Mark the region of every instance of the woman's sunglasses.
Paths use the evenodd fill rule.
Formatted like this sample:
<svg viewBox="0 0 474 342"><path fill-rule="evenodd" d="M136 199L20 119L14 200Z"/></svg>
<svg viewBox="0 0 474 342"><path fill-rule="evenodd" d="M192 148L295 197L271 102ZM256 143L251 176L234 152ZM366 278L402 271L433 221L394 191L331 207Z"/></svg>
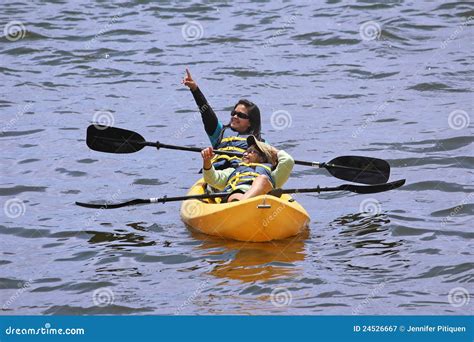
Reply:
<svg viewBox="0 0 474 342"><path fill-rule="evenodd" d="M232 118L234 116L240 117L238 118L249 120L250 117L247 114L233 110L231 113Z"/></svg>

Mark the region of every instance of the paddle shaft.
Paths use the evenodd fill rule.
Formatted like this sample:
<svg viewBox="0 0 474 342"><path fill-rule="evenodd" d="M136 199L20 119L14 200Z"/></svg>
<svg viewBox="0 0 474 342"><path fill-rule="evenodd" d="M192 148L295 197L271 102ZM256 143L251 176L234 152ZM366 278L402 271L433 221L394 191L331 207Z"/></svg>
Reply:
<svg viewBox="0 0 474 342"><path fill-rule="evenodd" d="M314 162L295 160L295 164L326 169L333 176L343 180L365 184L380 184L388 181L390 172L390 167L388 163L381 159L359 156L339 156L326 163ZM97 125L90 125L87 130L87 135L86 142L90 149L102 152L113 153L133 153L139 151L147 146L151 147L194 152L200 153L202 149L198 147L190 147L165 144L158 142L148 142L139 134L135 132L119 128ZM231 151L225 149L221 150L216 149L215 153L219 155L226 155L236 157L242 157L242 153Z"/></svg>
<svg viewBox="0 0 474 342"><path fill-rule="evenodd" d="M149 198L150 202L148 203L162 203L180 201L194 199L198 200L201 199L208 199L221 198L229 195L229 193L225 192L221 193L205 194L197 195L183 196L169 197L165 196L161 198Z"/></svg>
<svg viewBox="0 0 474 342"><path fill-rule="evenodd" d="M165 144L159 142L153 143L155 142L144 142L140 144L142 144L145 146L151 146L160 149L160 148L185 151L198 152L200 153L202 150L201 148L193 147L188 147L175 145ZM360 169L342 165L336 165L331 163L317 162L311 162L298 160L294 160L295 164L299 165L315 167L323 168L330 167L335 167L339 168L355 170L359 170ZM226 151L214 150L213 152L216 154L222 154L239 157L243 157L243 154L238 152Z"/></svg>
<svg viewBox="0 0 474 342"><path fill-rule="evenodd" d="M285 193L297 194L298 193L311 193L315 192L319 193L323 192L340 191L347 191L360 194L368 194L382 192L392 190L400 187L405 184L406 179L402 179L388 183L385 183L373 185L368 185L364 186L351 184L343 184L339 186L335 187L331 187L321 188L318 186L315 188L286 189L274 189L269 193L278 197Z"/></svg>
<svg viewBox="0 0 474 342"><path fill-rule="evenodd" d="M201 148L193 147L178 146L176 145L165 144L158 142L155 143L151 142L144 142L140 144L142 144L145 146L150 146L155 147L158 149L162 148L167 149L178 150L196 152L200 153L202 150ZM217 154L222 154L240 157L242 157L242 153L235 152L229 151L223 151L215 150L214 153Z"/></svg>
<svg viewBox="0 0 474 342"><path fill-rule="evenodd" d="M144 144L147 146L153 146L159 148L188 151L197 152L201 152L202 150L201 148L172 145L159 143L145 142ZM295 160L295 164L300 165L317 167L321 167L321 165L328 165L332 166L334 165L315 162L311 162ZM216 154L222 154L239 157L241 157L244 155L242 153L229 151L224 151L214 150L213 152Z"/></svg>
<svg viewBox="0 0 474 342"><path fill-rule="evenodd" d="M200 153L203 149L196 147L190 147L174 145L159 143L161 142L138 141L132 140L126 142L130 144L134 144L142 146L146 146L155 147L158 149L162 148L167 149L187 151ZM242 153L227 151L221 151L217 150L213 153L219 154L223 154L241 157ZM110 139L106 137L99 137L103 141L109 141L114 142L117 140L112 138Z"/></svg>
<svg viewBox="0 0 474 342"><path fill-rule="evenodd" d="M83 207L95 209L114 209L123 207L143 204L158 203L163 203L179 201L194 199L198 200L205 199L221 198L229 195L229 193L216 193L212 194L207 194L184 196L169 197L165 196L160 198L136 199L125 202L115 204L106 202L101 204L75 202L76 205Z"/></svg>
<svg viewBox="0 0 474 342"><path fill-rule="evenodd" d="M348 170L369 172L373 173L377 173L377 171L369 170L365 170L348 166L342 165L336 165L331 163L317 162L311 162L298 160L294 160L295 164L299 165L322 168L336 168ZM158 148L163 148L168 149L188 151L197 152L202 152L202 149L194 147L187 147L174 145L164 144L157 142L158 143L145 142L146 146L154 146ZM213 150L214 154L221 154L239 157L242 157L243 154L238 152Z"/></svg>
<svg viewBox="0 0 474 342"><path fill-rule="evenodd" d="M395 189L401 186L405 183L405 179L394 181L394 182L375 185L370 185L364 186L349 184L345 184L335 187L320 188L319 186L315 188L285 189L275 189L270 192L269 195L279 197L283 194L292 193L290 194L303 193L341 191L347 191L362 194L376 193ZM226 192L219 193L184 196L170 197L165 196L160 198L136 199L126 202L115 204L108 203L100 204L96 204L76 202L76 205L89 208L100 209L111 209L140 204L158 203L162 203L187 200L195 199L199 200L204 199L221 198L230 195Z"/></svg>

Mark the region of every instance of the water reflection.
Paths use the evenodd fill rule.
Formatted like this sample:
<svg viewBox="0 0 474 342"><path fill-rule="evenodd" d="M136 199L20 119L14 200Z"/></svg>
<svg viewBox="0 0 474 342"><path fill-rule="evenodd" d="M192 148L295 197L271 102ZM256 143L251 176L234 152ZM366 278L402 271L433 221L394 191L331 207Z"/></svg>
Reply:
<svg viewBox="0 0 474 342"><path fill-rule="evenodd" d="M329 225L336 227L342 227L345 229L340 233L345 236L357 236L366 235L377 232L381 230L386 230L386 225L391 222L387 215L383 214L378 214L372 215L365 213L356 213L342 216L332 221Z"/></svg>
<svg viewBox="0 0 474 342"><path fill-rule="evenodd" d="M386 254L384 253L395 251L394 247L399 247L402 243L398 240L394 240L388 226L391 222L387 215L383 214L370 215L358 213L340 217L330 223L330 226L342 228L339 234L340 238L346 240L350 246L356 249L362 248L371 249L388 249L381 253L375 252L372 255Z"/></svg>
<svg viewBox="0 0 474 342"><path fill-rule="evenodd" d="M148 229L143 226L143 222L139 222L126 225L138 232L132 232L128 229L115 229L111 232L97 231L85 231L92 236L87 241L92 244L105 243L109 247L117 249L123 249L126 247L143 247L156 245L156 242L148 239L144 234L139 232L144 232Z"/></svg>
<svg viewBox="0 0 474 342"><path fill-rule="evenodd" d="M331 244L332 249L331 253L325 256L330 256L333 262L345 265L346 272L348 273L352 270L357 270L360 282L364 278L380 281L380 277L387 277L397 279L401 278L410 264L409 257L407 253L407 249L403 240L393 235L391 228L395 225L386 214L380 214L370 215L366 213L359 213L342 216L336 219L329 224L329 229L337 230L338 232L331 241L326 241L325 245L319 246L323 250L328 250L328 244Z"/></svg>
<svg viewBox="0 0 474 342"><path fill-rule="evenodd" d="M216 265L209 273L216 277L237 280L244 282L269 281L270 280L293 277L298 274L301 270L297 263L303 261L306 256L304 244L309 235L309 231L307 230L298 236L283 240L260 243L255 243L225 240L195 232L191 233L194 238L203 242L195 248L206 251L206 255L216 259Z"/></svg>

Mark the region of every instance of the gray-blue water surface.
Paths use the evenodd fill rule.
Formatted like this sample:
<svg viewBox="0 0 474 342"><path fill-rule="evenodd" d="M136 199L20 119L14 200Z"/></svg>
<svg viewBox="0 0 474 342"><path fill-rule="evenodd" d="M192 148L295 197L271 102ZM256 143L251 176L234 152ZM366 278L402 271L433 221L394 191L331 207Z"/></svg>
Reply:
<svg viewBox="0 0 474 342"><path fill-rule="evenodd" d="M0 227L0 302L3 314L465 314L473 311L473 223L473 93L473 2L433 1L368 1L156 2L150 1L116 2L3 2L0 11L1 134ZM386 159L392 166L391 180L406 178L408 183L399 190L369 195L342 193L296 195L312 217L308 232L292 239L269 243L247 243L220 240L192 232L179 220L179 202L96 211L75 206L74 201L112 200L183 195L197 178L201 163L200 154L148 148L134 154L118 155L90 151L85 144L85 128L93 121L135 130L151 141L202 147L209 145L191 93L180 82L187 66L222 121L227 122L232 105L243 96L260 105L264 137L299 160L327 161L339 155L364 155ZM297 165L286 187L331 186L343 183L320 170Z"/></svg>

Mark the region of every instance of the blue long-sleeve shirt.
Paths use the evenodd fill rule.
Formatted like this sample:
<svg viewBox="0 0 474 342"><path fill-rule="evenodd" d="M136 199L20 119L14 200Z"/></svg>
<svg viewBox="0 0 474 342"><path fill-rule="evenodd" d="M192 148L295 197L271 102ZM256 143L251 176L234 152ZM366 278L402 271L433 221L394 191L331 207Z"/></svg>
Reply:
<svg viewBox="0 0 474 342"><path fill-rule="evenodd" d="M207 101L204 95L198 87L195 91L191 91L197 105L200 111L205 130L210 140L212 146L216 146L220 135L223 128L223 124L217 117L214 111Z"/></svg>

